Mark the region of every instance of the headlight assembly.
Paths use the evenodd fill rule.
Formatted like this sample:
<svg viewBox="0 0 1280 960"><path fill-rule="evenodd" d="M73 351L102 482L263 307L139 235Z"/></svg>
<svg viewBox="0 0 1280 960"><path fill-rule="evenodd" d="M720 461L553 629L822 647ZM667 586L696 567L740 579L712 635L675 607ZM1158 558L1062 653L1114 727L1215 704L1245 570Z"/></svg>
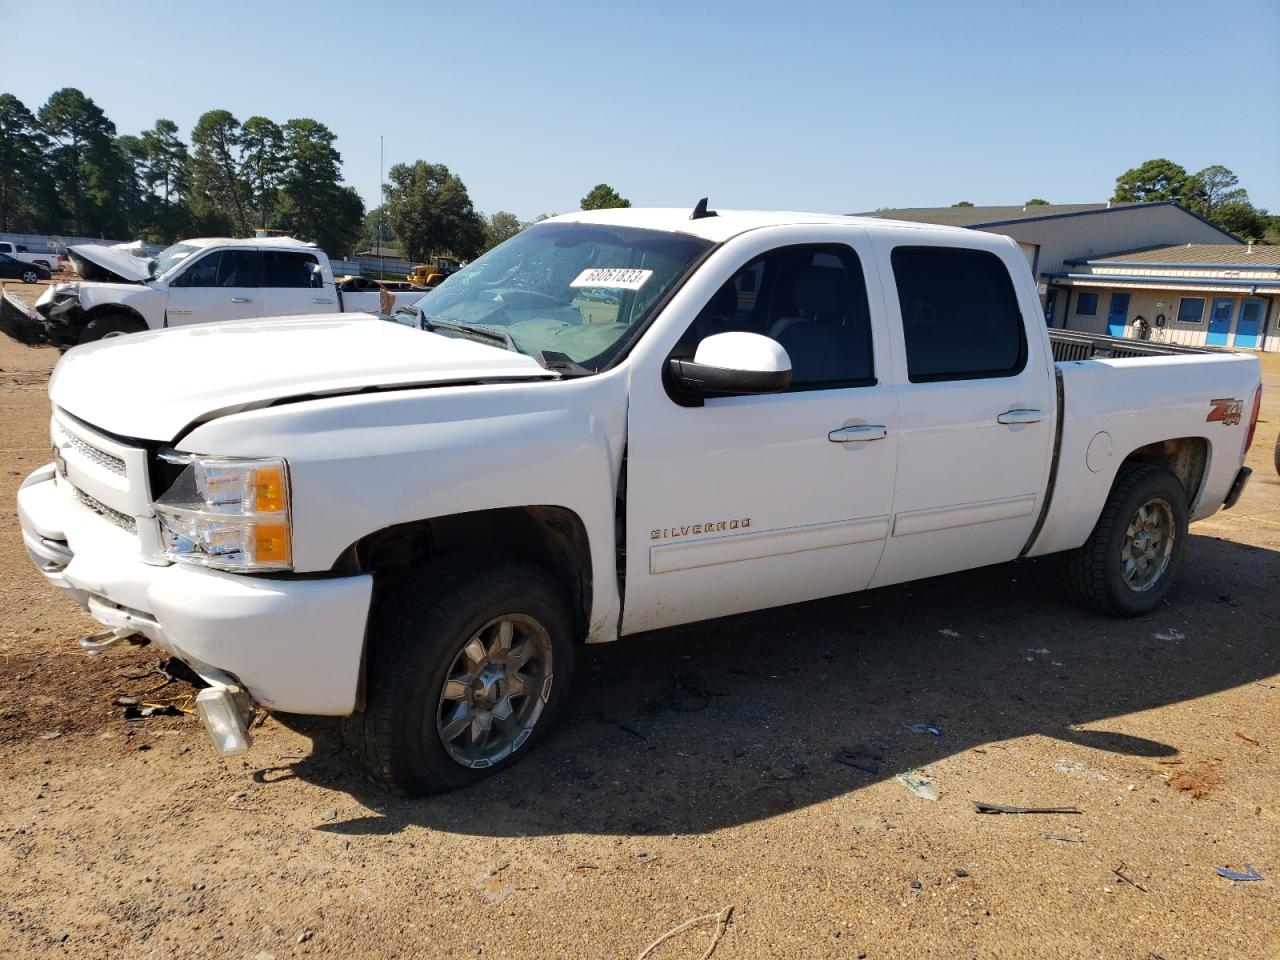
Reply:
<svg viewBox="0 0 1280 960"><path fill-rule="evenodd" d="M292 566L288 467L282 458L241 459L197 456L163 450L159 456L168 463L182 466L181 472L168 490L152 504L162 527L165 556L174 560L232 571L288 570Z"/></svg>

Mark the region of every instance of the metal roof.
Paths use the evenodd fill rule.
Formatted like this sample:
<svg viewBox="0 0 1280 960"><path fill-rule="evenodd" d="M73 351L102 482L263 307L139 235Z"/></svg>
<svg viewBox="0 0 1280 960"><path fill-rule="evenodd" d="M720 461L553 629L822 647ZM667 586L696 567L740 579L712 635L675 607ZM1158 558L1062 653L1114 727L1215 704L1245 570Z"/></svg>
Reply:
<svg viewBox="0 0 1280 960"><path fill-rule="evenodd" d="M882 209L857 215L915 222L937 223L945 225L975 227L1024 220L1035 220L1058 216L1070 216L1154 205L1150 203L1098 203L1016 205Z"/></svg>
<svg viewBox="0 0 1280 960"><path fill-rule="evenodd" d="M1086 263L1092 265L1124 264L1142 266L1185 266L1247 268L1273 270L1280 265L1280 246L1271 245L1211 244L1189 244L1153 247L1083 259L1068 260L1069 264Z"/></svg>

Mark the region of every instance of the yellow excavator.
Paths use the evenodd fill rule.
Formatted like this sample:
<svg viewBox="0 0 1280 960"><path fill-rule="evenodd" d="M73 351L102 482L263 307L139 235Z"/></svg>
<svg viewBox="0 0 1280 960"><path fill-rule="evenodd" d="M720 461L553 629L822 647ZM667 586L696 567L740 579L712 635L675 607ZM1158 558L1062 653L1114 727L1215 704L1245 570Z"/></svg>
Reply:
<svg viewBox="0 0 1280 960"><path fill-rule="evenodd" d="M450 274L456 271L460 266L459 261L446 257L431 257L427 263L415 265L408 274L408 280L415 286L429 288L437 286Z"/></svg>

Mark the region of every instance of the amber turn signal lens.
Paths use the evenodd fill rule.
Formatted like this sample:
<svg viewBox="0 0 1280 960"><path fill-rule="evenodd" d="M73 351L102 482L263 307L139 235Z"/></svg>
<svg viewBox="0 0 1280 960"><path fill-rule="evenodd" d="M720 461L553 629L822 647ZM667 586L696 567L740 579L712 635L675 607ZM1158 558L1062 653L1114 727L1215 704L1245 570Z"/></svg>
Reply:
<svg viewBox="0 0 1280 960"><path fill-rule="evenodd" d="M290 559L290 549L288 527L282 523L259 523L254 525L254 558L257 563L287 563Z"/></svg>
<svg viewBox="0 0 1280 960"><path fill-rule="evenodd" d="M255 490L255 508L257 512L266 513L283 512L286 507L286 490L283 470L279 467L258 467L254 478Z"/></svg>

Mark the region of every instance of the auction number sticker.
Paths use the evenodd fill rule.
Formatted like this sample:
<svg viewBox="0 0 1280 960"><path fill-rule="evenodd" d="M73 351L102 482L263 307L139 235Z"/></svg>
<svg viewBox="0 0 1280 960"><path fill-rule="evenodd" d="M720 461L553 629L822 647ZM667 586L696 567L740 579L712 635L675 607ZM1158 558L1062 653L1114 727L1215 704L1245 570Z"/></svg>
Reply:
<svg viewBox="0 0 1280 960"><path fill-rule="evenodd" d="M653 274L653 270L647 269L617 268L590 268L581 272L569 285L574 288L608 287L618 289L639 290Z"/></svg>

